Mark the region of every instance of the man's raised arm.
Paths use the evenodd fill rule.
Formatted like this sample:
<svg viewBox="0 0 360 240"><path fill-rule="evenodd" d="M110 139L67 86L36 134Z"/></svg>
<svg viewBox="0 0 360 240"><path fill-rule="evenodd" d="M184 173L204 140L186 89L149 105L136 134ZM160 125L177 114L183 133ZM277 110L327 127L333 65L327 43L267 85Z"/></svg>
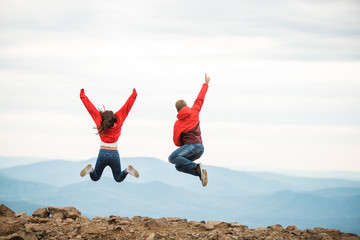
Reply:
<svg viewBox="0 0 360 240"><path fill-rule="evenodd" d="M197 112L200 112L201 109L205 98L205 96L207 92L208 86L208 82L209 84L210 79L207 75L206 73L205 76L205 83L203 84L201 89L191 109Z"/></svg>

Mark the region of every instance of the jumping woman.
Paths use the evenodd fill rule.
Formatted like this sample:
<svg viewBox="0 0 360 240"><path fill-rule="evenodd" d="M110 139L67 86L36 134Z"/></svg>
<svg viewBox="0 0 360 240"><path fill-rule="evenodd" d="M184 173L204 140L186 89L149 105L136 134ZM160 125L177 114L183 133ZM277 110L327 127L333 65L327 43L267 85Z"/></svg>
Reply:
<svg viewBox="0 0 360 240"><path fill-rule="evenodd" d="M137 95L136 89L134 89L131 95L121 109L114 114L112 111L106 110L97 110L85 94L84 88L80 92L80 97L85 107L95 122L97 130L101 140L100 149L94 170L91 164L89 164L81 171L80 176L83 177L87 174L90 174L90 178L94 181L98 181L100 179L104 169L107 165L111 168L115 181L122 182L128 174L135 176L137 178L139 177L139 173L130 164L126 169L122 171L121 170L120 158L117 147L117 142L121 132L121 128L133 105L136 99Z"/></svg>

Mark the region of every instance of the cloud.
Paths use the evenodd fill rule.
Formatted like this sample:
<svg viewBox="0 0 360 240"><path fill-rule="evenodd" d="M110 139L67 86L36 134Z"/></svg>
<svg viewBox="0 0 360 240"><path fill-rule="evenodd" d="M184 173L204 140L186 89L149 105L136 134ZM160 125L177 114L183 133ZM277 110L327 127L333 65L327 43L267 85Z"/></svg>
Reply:
<svg viewBox="0 0 360 240"><path fill-rule="evenodd" d="M42 156L48 157L55 152L59 156L94 156L98 147L98 137L91 135L93 124L79 98L79 88L85 88L88 95L97 107L105 105L107 109L118 109L128 97L133 87L138 88L139 96L123 130L122 146L129 150L126 155L139 154L137 142L142 141L142 153L165 159L173 147L171 140L171 127L176 118L174 102L182 97L188 102L193 102L207 72L212 79L201 118L204 125L210 124L209 128L204 127L204 140L208 135L209 151L206 161L213 163L226 152L230 156L236 156L236 147L244 143L246 151L242 158L250 158L259 165L269 158L273 164L279 166L292 156L292 151L300 151L302 156L296 159L318 157L323 161L337 161L343 152L349 159L349 166L360 168L353 160L359 155L353 148L357 142L349 130L333 137L330 132L335 129L357 129L360 122L360 88L359 81L360 31L359 2L350 0L288 1L283 0L271 1L260 0L252 1L179 0L133 1L36 1L2 0L0 4L0 84L1 130L3 138L0 154L16 152L11 146L21 139L27 144L23 152L33 155L41 151ZM49 137L52 143L42 150L35 144ZM222 164L231 165L239 159L226 158ZM272 136L278 132L279 145L273 144ZM289 148L276 160L283 148L282 143ZM330 142L320 136L324 133L332 138ZM313 147L308 142L313 135L316 140ZM328 153L322 154L327 148L336 149ZM299 149L295 143L286 145L290 140L299 143ZM74 142L75 147L70 147L69 138ZM227 145L235 149L227 152ZM83 142L81 150L76 148ZM318 151L314 145L321 146ZM304 130L306 137L300 134ZM256 154L250 157L253 150Z"/></svg>
<svg viewBox="0 0 360 240"><path fill-rule="evenodd" d="M153 2L141 1L120 2L108 1L63 1L55 3L51 2L20 1L2 1L1 30L5 33L3 39L8 44L18 43L22 45L28 42L40 56L43 52L36 49L37 43L50 53L58 50L56 54L73 52L88 55L96 55L97 50L105 51L112 49L119 53L124 50L121 46L134 51L136 45L142 49L162 49L161 45L157 47L154 42L163 43L164 51L169 42L183 41L191 44L199 39L209 49L217 48L216 42L233 50L232 54L239 56L245 51L246 58L288 59L299 60L352 60L359 59L359 52L360 20L358 16L360 5L357 1L279 1L191 1L185 0L168 2L163 0ZM231 54L226 51L221 53L231 57ZM143 46L145 38L149 43ZM181 50L183 44L177 43ZM196 52L196 48L191 49Z"/></svg>

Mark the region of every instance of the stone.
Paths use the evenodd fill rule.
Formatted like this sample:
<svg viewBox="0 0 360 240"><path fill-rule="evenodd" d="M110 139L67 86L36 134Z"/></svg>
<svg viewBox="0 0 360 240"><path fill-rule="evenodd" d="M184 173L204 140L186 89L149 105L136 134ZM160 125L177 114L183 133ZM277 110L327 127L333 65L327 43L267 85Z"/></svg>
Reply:
<svg viewBox="0 0 360 240"><path fill-rule="evenodd" d="M276 225L269 226L268 229L270 229L270 230L279 232L284 231L284 229L280 224L276 224Z"/></svg>
<svg viewBox="0 0 360 240"><path fill-rule="evenodd" d="M329 235L325 233L320 233L319 235L321 238L321 240L333 240L333 238ZM321 231L320 229L319 231Z"/></svg>
<svg viewBox="0 0 360 240"><path fill-rule="evenodd" d="M39 208L33 212L32 215L34 217L46 218L49 217L50 214L48 210L46 209L48 208Z"/></svg>
<svg viewBox="0 0 360 240"><path fill-rule="evenodd" d="M81 216L82 216L80 211L73 207L65 207L49 206L48 209L49 212L52 216L52 218L59 219L70 218L76 220L77 218L81 218Z"/></svg>
<svg viewBox="0 0 360 240"><path fill-rule="evenodd" d="M57 212L53 214L52 217L53 219L60 220L64 219L64 214L61 212Z"/></svg>
<svg viewBox="0 0 360 240"><path fill-rule="evenodd" d="M208 221L207 223L215 226L219 225L224 222L221 221Z"/></svg>
<svg viewBox="0 0 360 240"><path fill-rule="evenodd" d="M317 228L304 230L300 230L294 225L286 227L286 230L280 225L251 229L244 225L235 222L229 223L218 221L199 222L178 218L165 218L155 219L147 217L136 217L132 218L115 216L105 217L97 217L91 220L81 215L81 213L74 208L70 207L47 207L51 217L39 217L43 216L40 210L32 216L21 214L25 217L14 217L10 208L8 211L6 206L2 206L2 215L0 218L0 240L33 240L37 239L56 240L79 239L137 239L160 240L167 239L171 240L184 239L193 239L232 240L254 240L258 239L269 240L295 240L299 239L306 240L360 240L359 235L348 233L343 233L336 229L329 229Z"/></svg>
<svg viewBox="0 0 360 240"><path fill-rule="evenodd" d="M181 219L177 217L165 217L164 219L168 222L177 222L181 221Z"/></svg>
<svg viewBox="0 0 360 240"><path fill-rule="evenodd" d="M360 237L359 236L355 234L346 233L342 236L341 240L360 240Z"/></svg>
<svg viewBox="0 0 360 240"><path fill-rule="evenodd" d="M15 217L15 212L13 211L9 208L3 204L1 204L0 207L0 217Z"/></svg>
<svg viewBox="0 0 360 240"><path fill-rule="evenodd" d="M17 214L16 212L15 217L20 218L26 217L28 215L24 212L20 212L18 213Z"/></svg>
<svg viewBox="0 0 360 240"><path fill-rule="evenodd" d="M131 223L131 221L127 220L119 220L118 224L121 225L130 225Z"/></svg>
<svg viewBox="0 0 360 240"><path fill-rule="evenodd" d="M307 229L304 231L309 234L314 234L317 232L315 230Z"/></svg>
<svg viewBox="0 0 360 240"><path fill-rule="evenodd" d="M155 238L155 233L151 233L149 236L149 237L146 238L146 240L154 240Z"/></svg>
<svg viewBox="0 0 360 240"><path fill-rule="evenodd" d="M191 225L195 227L198 227L202 224L200 222L194 221L189 221L189 225Z"/></svg>
<svg viewBox="0 0 360 240"><path fill-rule="evenodd" d="M306 239L309 240L322 240L322 237L319 235L311 235Z"/></svg>
<svg viewBox="0 0 360 240"><path fill-rule="evenodd" d="M38 240L38 239L35 234L31 233L28 233L24 231L21 231L10 235L5 238L4 237L0 237L0 240L6 240L4 239L9 240Z"/></svg>
<svg viewBox="0 0 360 240"><path fill-rule="evenodd" d="M81 212L77 209L74 207L65 207L64 210L64 214L65 218L70 218L75 220L81 216Z"/></svg>
<svg viewBox="0 0 360 240"><path fill-rule="evenodd" d="M150 229L154 229L156 228L168 226L168 222L164 219L151 219L147 221L146 220L145 227L146 227Z"/></svg>
<svg viewBox="0 0 360 240"><path fill-rule="evenodd" d="M264 227L263 227L259 227L254 230L256 231L266 231L269 229Z"/></svg>
<svg viewBox="0 0 360 240"><path fill-rule="evenodd" d="M215 228L215 226L211 224L205 223L207 224L204 224L205 229L207 230L211 230Z"/></svg>
<svg viewBox="0 0 360 240"><path fill-rule="evenodd" d="M298 230L298 229L295 225L291 225L287 227L286 230L289 231Z"/></svg>

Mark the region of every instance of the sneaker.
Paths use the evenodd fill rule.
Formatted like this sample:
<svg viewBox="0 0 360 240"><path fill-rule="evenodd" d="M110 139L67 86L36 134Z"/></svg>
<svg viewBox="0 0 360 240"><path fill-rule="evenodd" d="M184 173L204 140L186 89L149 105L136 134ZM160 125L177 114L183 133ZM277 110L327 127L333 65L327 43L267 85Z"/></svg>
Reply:
<svg viewBox="0 0 360 240"><path fill-rule="evenodd" d="M206 186L208 182L207 172L204 168L202 171L202 179L201 179L203 187L205 187Z"/></svg>
<svg viewBox="0 0 360 240"><path fill-rule="evenodd" d="M202 179L202 164L200 163L199 162L195 168L196 173L197 173L200 178L201 181Z"/></svg>
<svg viewBox="0 0 360 240"><path fill-rule="evenodd" d="M88 174L92 172L93 170L92 166L93 165L89 164L81 171L80 176L83 177Z"/></svg>
<svg viewBox="0 0 360 240"><path fill-rule="evenodd" d="M129 165L126 170L126 172L133 176L137 178L139 177L139 175L138 171L131 166L132 165Z"/></svg>

